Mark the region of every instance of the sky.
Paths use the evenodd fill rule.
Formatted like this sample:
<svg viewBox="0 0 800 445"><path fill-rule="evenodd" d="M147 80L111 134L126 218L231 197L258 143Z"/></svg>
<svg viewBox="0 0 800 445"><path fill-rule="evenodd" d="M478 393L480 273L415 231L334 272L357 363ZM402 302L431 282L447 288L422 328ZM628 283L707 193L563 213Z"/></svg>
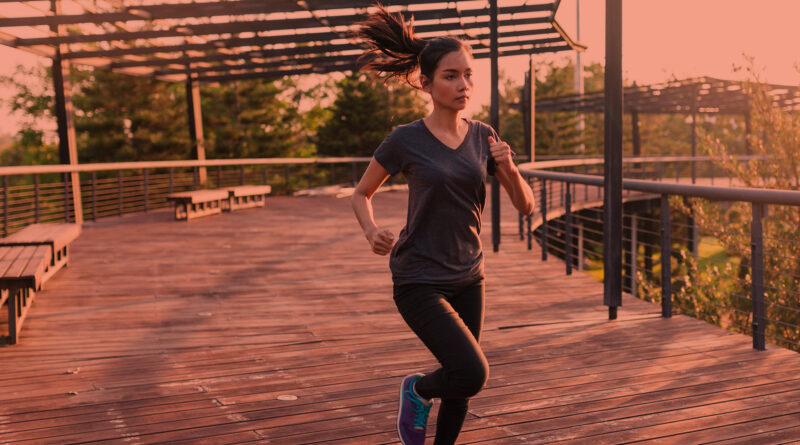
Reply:
<svg viewBox="0 0 800 445"><path fill-rule="evenodd" d="M742 79L743 72L734 72L734 66L746 65L745 55L754 58L756 67L769 83L800 85L800 53L797 49L800 35L797 19L800 15L800 0L624 0L623 5L623 74L626 79L641 85L662 82L674 78L708 76L726 79ZM584 64L604 61L605 0L562 0L556 19L571 37L588 46L581 58ZM0 44L0 75L11 75L17 64L31 65L48 63L42 58ZM489 83L489 60L475 61L476 89L466 113L471 114L489 102L489 87L480 87ZM500 68L515 81L521 83L527 63L527 56L500 59ZM10 114L7 108L0 106L0 134L15 133L19 126L19 118ZM554 55L539 55L540 59L565 63L569 57L574 59L574 52L564 52ZM0 100L9 98L11 91L0 87ZM580 5L580 35L578 39L576 11ZM0 2L0 17L3 6Z"/></svg>

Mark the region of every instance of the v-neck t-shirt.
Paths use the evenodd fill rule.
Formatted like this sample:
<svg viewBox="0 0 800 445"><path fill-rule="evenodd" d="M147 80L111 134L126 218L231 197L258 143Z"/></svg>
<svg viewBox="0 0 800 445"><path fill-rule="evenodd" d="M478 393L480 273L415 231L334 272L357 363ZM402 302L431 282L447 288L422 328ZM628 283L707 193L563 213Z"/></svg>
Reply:
<svg viewBox="0 0 800 445"><path fill-rule="evenodd" d="M374 152L374 159L392 175L402 173L406 179L409 189L407 220L391 253L390 260L393 282L397 285L415 283L459 283L483 276L483 255L480 237L481 218L486 196L487 161L490 156L488 136L498 137L492 128L478 121L465 120L468 124L467 134L457 148L449 147L435 137L421 120L396 127Z"/></svg>

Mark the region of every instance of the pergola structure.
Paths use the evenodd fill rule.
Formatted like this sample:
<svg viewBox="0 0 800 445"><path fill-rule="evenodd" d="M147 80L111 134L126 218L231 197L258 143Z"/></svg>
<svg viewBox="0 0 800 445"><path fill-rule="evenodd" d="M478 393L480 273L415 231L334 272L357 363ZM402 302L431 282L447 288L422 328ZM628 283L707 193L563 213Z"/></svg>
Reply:
<svg viewBox="0 0 800 445"><path fill-rule="evenodd" d="M181 0L51 0L43 2L0 0L0 3L34 7L33 3L49 4L49 8L29 10L37 14L12 17L0 16L0 43L52 58L61 158L63 164L78 164L69 92L68 63L73 62L123 73L186 83L189 127L195 158L205 160L198 83L251 79L273 80L287 75L320 74L358 69L358 59L364 49L352 36L352 32L374 5L374 0L214 0L200 2ZM389 9L414 18L416 31L422 38L448 35L464 39L471 44L475 59L491 58L492 77L491 124L499 129L498 57L584 49L582 45L571 40L554 19L561 0L492 0L449 2L433 0L386 0L381 3ZM78 173L71 173L76 219L81 215ZM493 219L499 220L499 189L493 183ZM498 227L492 231L496 251L500 239ZM200 183L205 183L205 168L199 168ZM62 8L76 9L65 13ZM534 103L530 91L529 104Z"/></svg>
<svg viewBox="0 0 800 445"><path fill-rule="evenodd" d="M742 82L705 77L699 77L643 86L634 85L624 88L623 94L624 110L632 115L632 124L633 156L641 156L641 142L638 117L639 113L660 114L685 114L691 116L692 156L696 156L697 144L696 119L698 114L724 114L745 116L745 133L750 134L751 100ZM550 98L539 99L536 104L536 112L551 112L566 111L584 113L604 113L605 95L603 91L580 95L576 94ZM800 110L800 91L794 86L767 84L762 86L774 105L785 110ZM695 178L694 165L691 177Z"/></svg>

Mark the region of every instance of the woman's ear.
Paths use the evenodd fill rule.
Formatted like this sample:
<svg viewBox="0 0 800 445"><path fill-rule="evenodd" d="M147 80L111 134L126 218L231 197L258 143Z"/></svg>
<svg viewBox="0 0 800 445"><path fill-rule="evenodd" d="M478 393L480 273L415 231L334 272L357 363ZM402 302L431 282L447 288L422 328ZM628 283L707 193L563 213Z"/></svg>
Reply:
<svg viewBox="0 0 800 445"><path fill-rule="evenodd" d="M430 94L431 90L430 92L431 79L427 76L423 74L420 74L419 78L421 90L425 92Z"/></svg>

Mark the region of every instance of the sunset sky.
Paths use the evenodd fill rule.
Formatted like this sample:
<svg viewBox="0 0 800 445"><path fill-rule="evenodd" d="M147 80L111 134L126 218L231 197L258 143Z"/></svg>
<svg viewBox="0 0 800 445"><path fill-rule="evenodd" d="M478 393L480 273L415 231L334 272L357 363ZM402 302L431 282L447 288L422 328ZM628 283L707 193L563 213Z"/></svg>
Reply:
<svg viewBox="0 0 800 445"><path fill-rule="evenodd" d="M626 79L642 84L661 82L673 77L680 78L706 76L738 80L743 74L733 72L734 65L744 65L744 55L752 56L767 82L794 85L800 84L800 52L798 46L800 31L797 21L800 16L800 0L625 0L623 4L623 70ZM580 0L581 22L580 41L589 47L582 57L585 63L604 62L604 16L605 2L601 0ZM0 75L12 74L15 64L31 65L48 63L45 59L0 45ZM489 100L488 78L488 60L476 61L478 84L469 111L477 110ZM572 37L576 39L576 0L563 0L557 16L559 22ZM501 58L500 67L519 83L527 57ZM10 116L7 107L0 109L0 134L15 133L18 127L18 117ZM541 56L563 61L575 53ZM11 91L0 89L0 98L8 98ZM0 5L0 16L4 6Z"/></svg>

